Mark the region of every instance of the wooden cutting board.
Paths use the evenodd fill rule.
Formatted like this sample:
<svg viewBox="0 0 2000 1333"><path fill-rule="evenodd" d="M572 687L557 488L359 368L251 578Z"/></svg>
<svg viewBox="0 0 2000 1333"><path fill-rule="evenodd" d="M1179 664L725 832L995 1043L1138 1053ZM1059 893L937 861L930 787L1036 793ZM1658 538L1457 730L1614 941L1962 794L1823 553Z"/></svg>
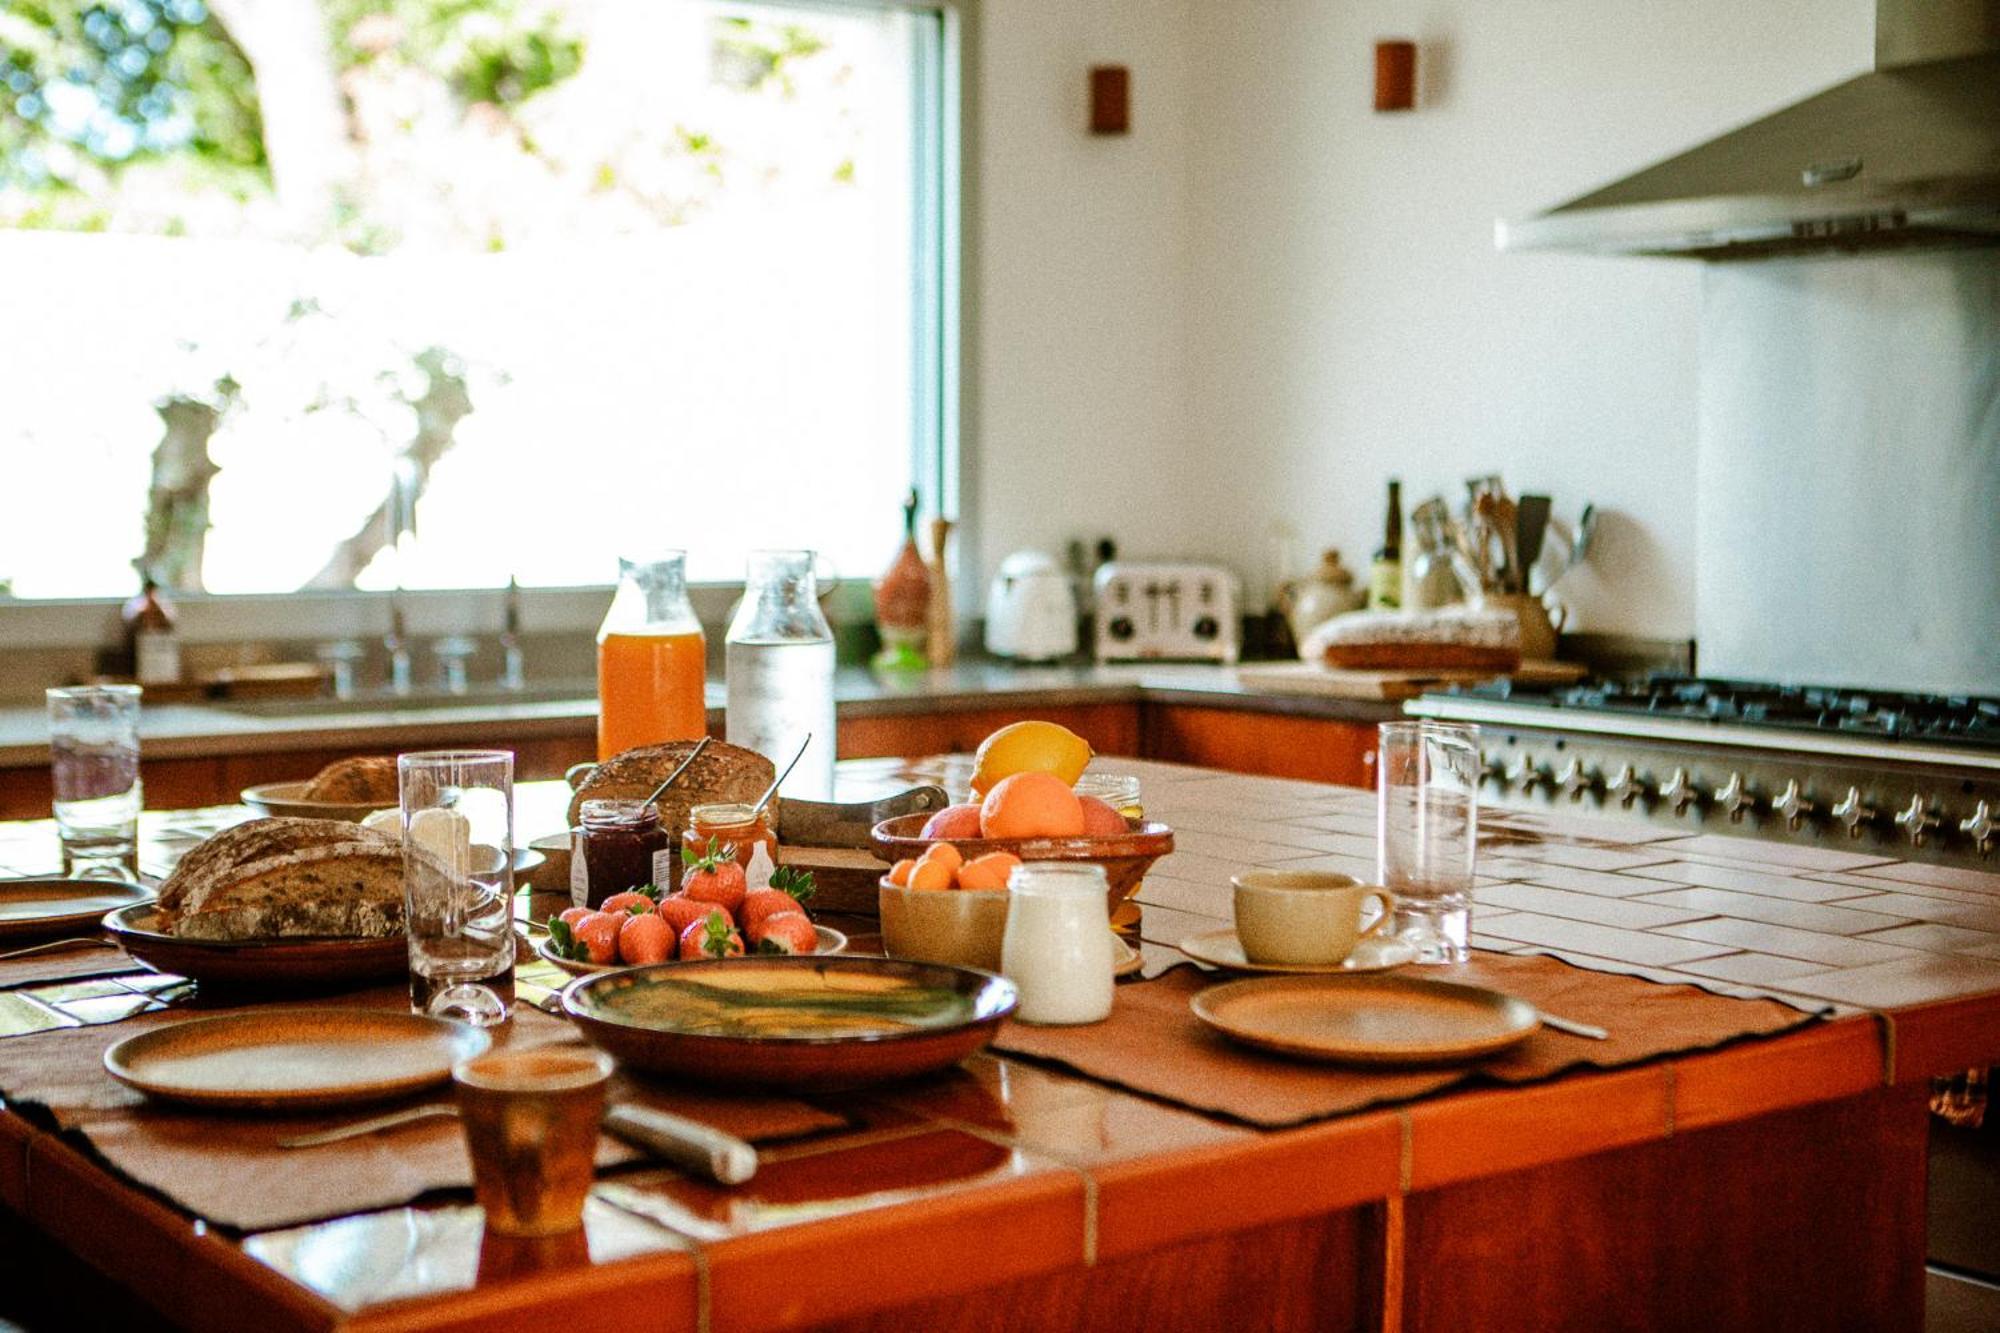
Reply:
<svg viewBox="0 0 2000 1333"><path fill-rule="evenodd" d="M1399 702L1453 684L1469 684L1494 679L1494 673L1471 671L1369 671L1330 668L1309 662L1246 664L1237 668L1238 679L1246 687L1283 694ZM1583 665L1549 660L1525 661L1506 677L1521 685L1562 685L1582 680L1588 673Z"/></svg>

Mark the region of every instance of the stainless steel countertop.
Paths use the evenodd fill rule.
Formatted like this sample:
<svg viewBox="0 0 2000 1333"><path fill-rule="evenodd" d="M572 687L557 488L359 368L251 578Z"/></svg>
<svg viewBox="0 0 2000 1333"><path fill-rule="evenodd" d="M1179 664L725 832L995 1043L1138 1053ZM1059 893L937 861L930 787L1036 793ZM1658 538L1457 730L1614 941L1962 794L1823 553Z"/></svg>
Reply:
<svg viewBox="0 0 2000 1333"><path fill-rule="evenodd" d="M188 758L401 742L454 743L491 737L498 727L515 739L572 735L597 712L593 681L569 681L536 686L521 696L487 691L458 698L425 697L401 702L377 696L344 703L323 699L168 704L144 709L141 724L142 748L147 758ZM853 718L919 714L994 707L1030 708L1141 701L1232 707L1310 717L1376 722L1401 715L1398 704L1277 694L1241 683L1234 668L1204 664L1026 666L979 659L908 676L878 674L862 666L839 670L834 688L840 716ZM31 705L0 707L0 767L31 767L50 762L45 710ZM721 682L710 682L706 699L711 712L719 716L725 699Z"/></svg>

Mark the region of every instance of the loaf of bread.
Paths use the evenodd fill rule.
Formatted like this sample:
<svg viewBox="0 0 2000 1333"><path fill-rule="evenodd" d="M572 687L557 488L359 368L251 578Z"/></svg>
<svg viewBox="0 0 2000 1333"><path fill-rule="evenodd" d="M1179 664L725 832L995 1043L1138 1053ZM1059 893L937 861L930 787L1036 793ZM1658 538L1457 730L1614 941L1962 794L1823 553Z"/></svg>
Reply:
<svg viewBox="0 0 2000 1333"><path fill-rule="evenodd" d="M399 800L399 781L397 763L393 757L370 756L339 760L321 769L308 783L300 799L307 801L350 804L396 805Z"/></svg>
<svg viewBox="0 0 2000 1333"><path fill-rule="evenodd" d="M1520 667L1522 656L1519 620L1510 612L1457 607L1425 612L1358 612L1336 617L1313 630L1301 646L1301 656L1308 661L1318 660L1333 668L1383 671L1508 672Z"/></svg>
<svg viewBox="0 0 2000 1333"><path fill-rule="evenodd" d="M688 770L658 801L661 819L676 847L688 824L689 811L696 805L756 801L777 776L772 761L755 751L712 739ZM572 828L577 825L583 800L597 799L643 800L685 760L697 741L676 741L634 748L597 764L577 787L567 812Z"/></svg>
<svg viewBox="0 0 2000 1333"><path fill-rule="evenodd" d="M398 840L348 821L270 818L250 821L215 834L187 854L160 888L159 907L170 934L190 938L237 941L305 937L387 937L404 930L403 852Z"/></svg>

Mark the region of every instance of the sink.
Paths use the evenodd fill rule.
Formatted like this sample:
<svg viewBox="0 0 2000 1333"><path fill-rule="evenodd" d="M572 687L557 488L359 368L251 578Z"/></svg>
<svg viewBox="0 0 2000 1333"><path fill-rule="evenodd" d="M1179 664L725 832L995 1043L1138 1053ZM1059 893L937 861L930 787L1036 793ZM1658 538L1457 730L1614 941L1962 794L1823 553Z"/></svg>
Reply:
<svg viewBox="0 0 2000 1333"><path fill-rule="evenodd" d="M433 690L401 696L372 692L345 699L326 697L217 701L206 705L215 710L241 716L267 718L285 718L352 715L387 712L397 713L451 709L488 709L511 706L569 702L582 704L594 702L595 689L591 682L559 682L510 691L493 686L478 687L457 695Z"/></svg>

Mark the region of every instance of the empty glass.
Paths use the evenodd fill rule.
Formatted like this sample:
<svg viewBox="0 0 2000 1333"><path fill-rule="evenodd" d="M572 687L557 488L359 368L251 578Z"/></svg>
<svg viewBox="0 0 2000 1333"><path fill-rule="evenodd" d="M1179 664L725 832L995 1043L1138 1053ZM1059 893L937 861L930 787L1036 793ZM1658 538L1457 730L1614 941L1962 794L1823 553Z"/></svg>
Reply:
<svg viewBox="0 0 2000 1333"><path fill-rule="evenodd" d="M46 690L54 787L53 811L61 840L65 873L75 878L135 879L137 822L143 804L138 735L141 688L135 685L101 685Z"/></svg>
<svg viewBox="0 0 2000 1333"><path fill-rule="evenodd" d="M435 751L398 756L412 1007L417 1011L485 1026L505 1022L513 999L512 753L504 751Z"/></svg>
<svg viewBox="0 0 2000 1333"><path fill-rule="evenodd" d="M1463 962L1467 955L1476 846L1478 787L1481 774L1478 727L1424 721L1385 723L1379 726L1378 799L1378 866L1381 883L1396 896L1395 932L1416 947L1419 963Z"/></svg>

